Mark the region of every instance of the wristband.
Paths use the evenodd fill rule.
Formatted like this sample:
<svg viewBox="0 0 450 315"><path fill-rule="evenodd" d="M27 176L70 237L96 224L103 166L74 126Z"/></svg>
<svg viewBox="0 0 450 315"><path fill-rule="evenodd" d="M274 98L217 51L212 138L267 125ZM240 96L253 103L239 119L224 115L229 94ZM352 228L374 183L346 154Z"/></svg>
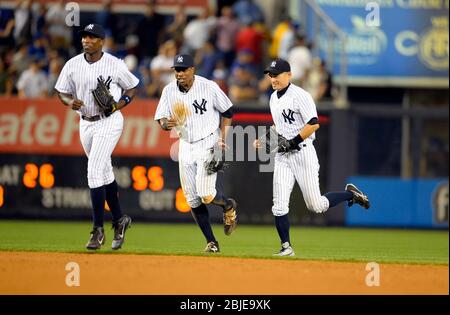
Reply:
<svg viewBox="0 0 450 315"><path fill-rule="evenodd" d="M125 101L125 105L128 105L131 101L131 97L127 95L125 95L125 94L121 96L120 100L124 100Z"/></svg>
<svg viewBox="0 0 450 315"><path fill-rule="evenodd" d="M294 146L296 146L302 142L303 141L305 140L299 135L301 134L299 134L291 140L293 142Z"/></svg>

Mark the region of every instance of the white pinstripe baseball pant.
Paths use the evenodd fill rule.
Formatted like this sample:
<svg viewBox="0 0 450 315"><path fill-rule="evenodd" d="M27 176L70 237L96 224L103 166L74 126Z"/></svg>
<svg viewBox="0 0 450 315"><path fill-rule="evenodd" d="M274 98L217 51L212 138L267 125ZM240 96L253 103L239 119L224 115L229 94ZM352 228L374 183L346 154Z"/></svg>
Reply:
<svg viewBox="0 0 450 315"><path fill-rule="evenodd" d="M192 208L198 208L202 203L202 198L207 197L215 197L217 192L215 187L216 185L217 173L210 175L207 174L204 164L211 156L210 148L212 148L219 138L219 133L217 130L215 133L209 136L204 139L194 143L190 143L180 139L179 148L179 172L181 185L188 204Z"/></svg>
<svg viewBox="0 0 450 315"><path fill-rule="evenodd" d="M114 176L111 158L112 153L122 133L124 120L119 110L108 117L94 122L90 122L82 119L80 119L80 137L83 148L88 158L88 164L87 175L89 188L97 188L112 183L114 180Z"/></svg>
<svg viewBox="0 0 450 315"><path fill-rule="evenodd" d="M283 155L277 153L275 157L275 165L273 179L273 204L272 211L275 216L281 216L289 213L289 199L296 180L299 185L303 195L306 205L308 209L317 213L325 212L329 207L329 202L327 198L321 195L319 183L319 169L320 167L315 149L312 142L305 142L300 151L291 152Z"/></svg>

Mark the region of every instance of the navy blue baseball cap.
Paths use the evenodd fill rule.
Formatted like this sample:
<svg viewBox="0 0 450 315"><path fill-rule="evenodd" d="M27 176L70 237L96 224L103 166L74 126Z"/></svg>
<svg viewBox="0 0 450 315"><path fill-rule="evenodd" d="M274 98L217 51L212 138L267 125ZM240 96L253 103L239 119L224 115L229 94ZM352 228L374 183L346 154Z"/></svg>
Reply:
<svg viewBox="0 0 450 315"><path fill-rule="evenodd" d="M172 69L173 68L185 68L194 67L194 60L192 56L188 54L179 54L175 56Z"/></svg>
<svg viewBox="0 0 450 315"><path fill-rule="evenodd" d="M265 69L264 74L270 73L270 74L274 75L278 75L285 72L290 72L291 70L290 64L285 60L283 59L277 59L273 61L272 61L270 65Z"/></svg>
<svg viewBox="0 0 450 315"><path fill-rule="evenodd" d="M97 24L88 24L84 29L78 32L78 33L80 36L89 35L103 39L105 38L105 31L103 27L101 25Z"/></svg>

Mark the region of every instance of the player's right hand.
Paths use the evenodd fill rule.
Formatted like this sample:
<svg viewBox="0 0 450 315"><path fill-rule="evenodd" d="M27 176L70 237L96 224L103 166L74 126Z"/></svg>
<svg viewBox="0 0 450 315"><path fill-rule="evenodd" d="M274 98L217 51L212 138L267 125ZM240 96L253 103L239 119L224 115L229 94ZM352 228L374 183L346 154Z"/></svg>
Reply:
<svg viewBox="0 0 450 315"><path fill-rule="evenodd" d="M74 110L79 110L83 105L84 107L84 104L82 100L76 99L71 99L73 100L69 103L69 107Z"/></svg>
<svg viewBox="0 0 450 315"><path fill-rule="evenodd" d="M160 124L163 130L169 131L174 127L177 125L177 121L175 119L169 118L171 119L164 118L160 120Z"/></svg>
<svg viewBox="0 0 450 315"><path fill-rule="evenodd" d="M258 149L262 147L261 141L258 139L256 139L253 143L253 147L256 149Z"/></svg>

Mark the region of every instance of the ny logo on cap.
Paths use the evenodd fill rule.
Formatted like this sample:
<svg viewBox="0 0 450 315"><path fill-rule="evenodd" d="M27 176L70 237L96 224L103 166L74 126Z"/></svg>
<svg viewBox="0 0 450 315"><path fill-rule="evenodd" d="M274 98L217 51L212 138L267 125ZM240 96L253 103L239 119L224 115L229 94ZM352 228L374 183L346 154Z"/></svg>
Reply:
<svg viewBox="0 0 450 315"><path fill-rule="evenodd" d="M184 57L180 56L177 58L177 62L179 63L183 63L183 58Z"/></svg>
<svg viewBox="0 0 450 315"><path fill-rule="evenodd" d="M275 62L277 61L273 61L271 64L271 68L275 68L277 63Z"/></svg>
<svg viewBox="0 0 450 315"><path fill-rule="evenodd" d="M86 26L87 31L88 30L92 30L94 27L94 25L92 24L88 24L90 25Z"/></svg>

